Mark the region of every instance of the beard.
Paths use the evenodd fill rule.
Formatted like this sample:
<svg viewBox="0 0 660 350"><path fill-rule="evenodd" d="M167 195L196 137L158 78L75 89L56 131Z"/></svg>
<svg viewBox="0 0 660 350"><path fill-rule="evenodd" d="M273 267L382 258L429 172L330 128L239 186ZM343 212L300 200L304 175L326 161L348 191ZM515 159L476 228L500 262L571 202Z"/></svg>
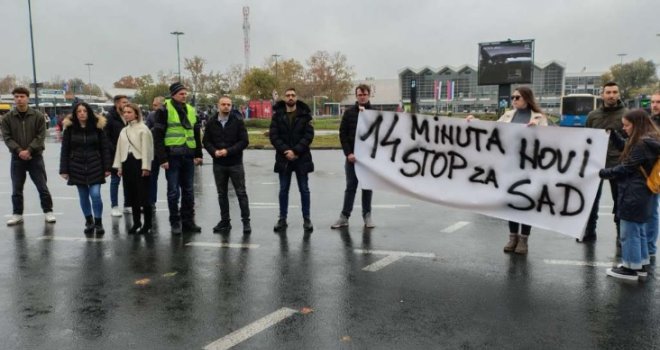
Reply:
<svg viewBox="0 0 660 350"><path fill-rule="evenodd" d="M288 100L287 99L286 104L287 106L292 107L296 105L296 101Z"/></svg>

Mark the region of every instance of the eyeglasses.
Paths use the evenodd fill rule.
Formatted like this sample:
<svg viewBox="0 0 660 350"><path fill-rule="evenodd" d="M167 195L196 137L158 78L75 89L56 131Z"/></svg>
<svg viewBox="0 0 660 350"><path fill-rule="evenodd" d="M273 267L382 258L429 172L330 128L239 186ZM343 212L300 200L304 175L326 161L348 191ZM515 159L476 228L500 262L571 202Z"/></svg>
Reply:
<svg viewBox="0 0 660 350"><path fill-rule="evenodd" d="M513 100L517 100L522 98L522 96L520 95L512 95L511 98Z"/></svg>

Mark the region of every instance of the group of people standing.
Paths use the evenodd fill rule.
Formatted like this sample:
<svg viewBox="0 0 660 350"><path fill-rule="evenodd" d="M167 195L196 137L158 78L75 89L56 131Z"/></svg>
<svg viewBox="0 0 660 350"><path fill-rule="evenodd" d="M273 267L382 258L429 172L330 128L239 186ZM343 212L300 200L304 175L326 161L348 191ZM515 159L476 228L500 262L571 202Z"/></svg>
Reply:
<svg viewBox="0 0 660 350"><path fill-rule="evenodd" d="M223 95L218 101L218 113L207 122L203 138L195 109L186 103L187 89L180 82L170 85L170 99L155 98L153 110L144 120L140 108L121 95L113 97L115 108L105 117L96 114L86 102L75 102L70 115L64 119L59 174L72 186L76 186L85 222L84 235L103 235L103 202L101 198L101 187L109 176L112 217L132 212L133 222L128 234L147 234L152 229L153 211L155 207L158 173L160 168L165 169L170 226L172 234L201 232L201 227L196 224L193 184L195 165L202 164L202 147L212 156L221 219L213 229L214 233L229 233L232 227L229 213L228 184L230 179L238 198L244 234L251 234L249 202L246 189L242 154L249 144L247 130L240 114L232 108L231 98ZM306 233L312 232L308 175L315 170L310 147L314 138L311 110L304 102L298 100L296 90L291 87L285 91L285 99L276 103L268 137L276 152L274 170L279 176L279 216L273 230L279 233L287 228L288 199L293 173L301 196L303 228ZM44 149L45 127L38 111L28 106L29 90L17 87L13 93L17 107L2 121L3 136L12 154L12 170L14 214L6 224L13 225L22 223L22 191L27 171L40 191L47 222L55 222L50 194L46 185L46 175L41 153ZM347 227L358 183L354 168L355 158L353 152L355 131L359 111L369 107L370 87L362 84L355 91L358 102L346 111L341 123L340 138L346 158L346 187L344 203L340 218L331 228ZM366 227L375 227L371 217L371 191L363 190L362 209ZM123 178L124 210L119 207L118 192Z"/></svg>
<svg viewBox="0 0 660 350"><path fill-rule="evenodd" d="M243 153L249 143L247 130L240 114L233 109L231 99L225 95L218 100L218 113L208 120L203 137L195 109L186 103L187 90L180 82L170 85L170 99L157 98L145 124L139 106L128 102L126 96L115 96L115 110L106 117L95 115L89 105L83 102L76 103L70 116L65 118L60 159L60 175L77 188L85 221L84 234L103 235L101 186L110 175L113 216L123 215L118 206L118 190L120 182L124 178L124 212L133 212L133 224L128 233L150 233L156 196L158 169L165 169L170 226L173 234L202 232L196 223L193 184L195 165L202 164L202 147L211 155L220 211L220 220L212 230L216 233L229 233L232 227L229 213L228 184L231 179L238 200L244 234L251 234L249 202L246 187ZM658 222L658 196L649 190L645 181L660 153L660 91L653 94L651 102L652 117L642 110L627 110L620 99L619 88L615 82L607 82L602 89L603 105L589 114L585 127L604 129L610 134L605 168L600 171L600 177L609 181L614 202L617 254L621 256L622 264L606 271L609 276L631 280L646 276L657 252ZM279 176L279 215L273 230L279 233L287 228L289 192L294 173L301 198L303 229L307 234L313 231L310 209L309 173L315 171L310 147L314 138L311 110L304 102L298 100L296 90L290 87L285 92L285 98L274 105L268 137L275 150L274 172ZM13 215L6 224L15 225L23 222L23 186L28 172L38 190L46 222L55 223L42 155L44 149L45 125L39 112L28 106L29 90L20 87L13 90L16 108L1 120L3 136L12 156L11 166ZM345 111L340 124L340 139L345 159L344 165L346 184L342 209L333 229L348 226L358 186L355 170L355 135L359 112L370 107L370 86L360 85L355 89L356 103ZM512 109L500 117L498 122L525 124L531 126L548 126L548 121L535 100L532 90L523 86L515 89L511 95ZM509 221L509 239L503 251L527 254L531 226ZM580 243L593 243L597 240L596 226L603 180L601 180L585 231ZM372 190L362 189L362 214L365 228L375 227L371 214Z"/></svg>
<svg viewBox="0 0 660 350"><path fill-rule="evenodd" d="M614 202L613 210L616 233L617 256L621 257L621 264L606 271L607 275L621 279L634 280L648 276L651 263L655 261L659 225L658 214L658 206L659 196L651 192L646 183L646 179L660 155L660 91L653 93L651 101L651 116L641 109L628 110L621 101L619 87L614 81L603 84L601 96L604 104L588 115L585 127L608 130L609 138L605 168L599 172L600 181L596 197L582 238L575 241L587 244L597 241L596 227L604 178L608 180ZM512 109L501 116L497 122L519 123L535 126L548 126L547 119L536 102L532 90L526 87L518 87L511 95ZM504 252L528 254L528 240L531 230L529 225L509 222L509 240L503 248ZM466 120L472 120L474 116L468 116Z"/></svg>

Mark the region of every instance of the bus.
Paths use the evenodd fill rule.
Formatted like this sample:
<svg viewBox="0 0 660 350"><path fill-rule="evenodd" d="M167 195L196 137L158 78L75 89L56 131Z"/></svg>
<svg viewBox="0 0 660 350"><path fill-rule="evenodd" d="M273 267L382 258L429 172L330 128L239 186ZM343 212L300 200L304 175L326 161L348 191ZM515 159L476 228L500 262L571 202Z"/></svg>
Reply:
<svg viewBox="0 0 660 350"><path fill-rule="evenodd" d="M560 112L560 126L573 127L584 127L586 123L587 117L590 112L602 106L603 102L601 97L589 94L571 94L561 97Z"/></svg>
<svg viewBox="0 0 660 350"><path fill-rule="evenodd" d="M91 102L93 103L89 103L89 104L92 108L96 114L106 116L112 109L116 108L115 107L113 103L101 103Z"/></svg>
<svg viewBox="0 0 660 350"><path fill-rule="evenodd" d="M0 116L5 114L7 113L12 109L12 105L8 103L0 103Z"/></svg>

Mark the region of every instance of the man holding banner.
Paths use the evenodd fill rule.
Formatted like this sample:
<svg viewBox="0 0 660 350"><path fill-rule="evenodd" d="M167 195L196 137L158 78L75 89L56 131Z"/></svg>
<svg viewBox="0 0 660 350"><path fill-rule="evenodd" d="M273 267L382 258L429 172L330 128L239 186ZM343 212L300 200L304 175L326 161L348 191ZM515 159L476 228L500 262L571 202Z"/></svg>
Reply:
<svg viewBox="0 0 660 350"><path fill-rule="evenodd" d="M356 158L354 152L356 131L359 113L364 110L371 109L370 99L370 87L365 84L361 84L356 87L355 93L357 101L354 106L347 108L342 118L339 131L340 139L343 151L346 157L345 166L346 186L342 210L339 219L330 228L335 229L348 226L349 222L349 218L352 211L356 194L358 183L358 179L355 172L355 166ZM376 227L371 218L371 211L372 191L362 188L362 214L364 221L364 226L368 228Z"/></svg>
<svg viewBox="0 0 660 350"><path fill-rule="evenodd" d="M628 111L620 99L620 94L618 85L614 82L606 82L602 88L602 92L603 106L589 113L586 122L586 127L591 128L613 130L622 130L622 117ZM586 243L596 241L597 237L596 230L596 226L598 218L599 205L603 182L601 179L598 190L582 240L576 239L577 242ZM616 236L617 256L620 249L620 222L617 212L618 187L615 179L609 179L611 193L614 200L613 212L616 229ZM619 159L622 153L610 141L608 145L606 163L606 167L610 168L619 164Z"/></svg>
<svg viewBox="0 0 660 350"><path fill-rule="evenodd" d="M354 153L359 162L354 163L356 174L364 188L394 192L458 209L467 210L543 229L559 232L575 238L581 238L598 186L598 171L604 167L608 136L604 130L567 128L529 127L524 124L474 120L469 123L457 118L365 110L358 119Z"/></svg>

